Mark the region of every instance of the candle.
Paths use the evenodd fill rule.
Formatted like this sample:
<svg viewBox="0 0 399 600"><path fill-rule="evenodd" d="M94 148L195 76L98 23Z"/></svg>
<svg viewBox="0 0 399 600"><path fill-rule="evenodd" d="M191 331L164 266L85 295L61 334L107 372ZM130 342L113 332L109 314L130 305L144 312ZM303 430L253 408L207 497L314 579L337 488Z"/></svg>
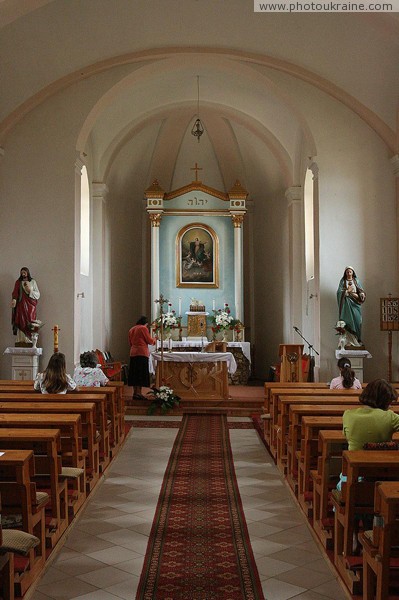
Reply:
<svg viewBox="0 0 399 600"><path fill-rule="evenodd" d="M54 325L53 329L54 335L54 353L58 352L59 344L59 336L58 338L59 329L58 325Z"/></svg>
<svg viewBox="0 0 399 600"><path fill-rule="evenodd" d="M213 304L212 303L213 308L213 311L216 310L216 303L214 298L212 302Z"/></svg>
<svg viewBox="0 0 399 600"><path fill-rule="evenodd" d="M179 297L178 302L178 315L181 316L182 305L181 300L182 300L181 297Z"/></svg>

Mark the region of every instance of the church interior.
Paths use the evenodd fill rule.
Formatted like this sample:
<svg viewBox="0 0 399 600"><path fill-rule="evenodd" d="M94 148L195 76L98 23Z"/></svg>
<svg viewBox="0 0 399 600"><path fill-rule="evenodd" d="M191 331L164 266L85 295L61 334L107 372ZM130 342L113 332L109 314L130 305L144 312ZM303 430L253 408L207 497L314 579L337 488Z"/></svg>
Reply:
<svg viewBox="0 0 399 600"><path fill-rule="evenodd" d="M42 469L27 452L47 443L45 454L64 455L56 479L61 491L53 491L30 518L29 532L42 540L22 558L12 552L0 554L1 599L54 600L114 600L120 598L319 600L347 598L382 598L365 576L373 567L365 538L360 556L351 548L353 506L329 495L328 517L316 454L333 443L348 453L341 438L322 436L312 418L321 418L329 434L342 434L342 406L355 407L358 390L327 390L349 335L354 335L353 366L363 386L378 378L399 381L399 282L398 278L399 126L399 12L257 12L252 0L6 0L0 1L0 233L1 245L0 340L0 449L25 452L25 469ZM248 563L239 563L238 576L221 566L214 577L231 581L212 593L182 571L186 587L167 579L164 570L180 572L170 556L159 559L156 584L151 580L157 536L161 534L160 490L168 490L166 476L189 444L209 448L209 464L226 465L229 455L236 473L228 479L226 502L235 507ZM48 398L36 417L32 381L57 349L66 356L67 372L72 374L82 352L95 349L116 368L106 387L64 397L70 413L61 417L58 398ZM136 402L126 376L130 355L128 332L146 314L158 351L150 361L157 386L167 381L182 397L179 410L147 416L148 402ZM15 347L13 288L24 267L40 290L31 331L37 334L34 343ZM355 316L359 331L352 330L340 303L340 284L352 270L360 306ZM396 472L395 457L370 459L355 471L367 480L386 469ZM11 466L0 457L0 498L5 515ZM54 428L52 439L25 432L36 422ZM189 429L207 418L213 430L197 437ZM381 487L381 498L373 487L371 511L393 491ZM215 362L202 381L204 350L210 351ZM324 404L320 413L302 413L299 406ZM301 352L310 357L311 374L302 372ZM51 503L54 531L46 521ZM20 404L13 421L11 402ZM72 404L80 415L73 423ZM208 566L217 558L210 552Z"/></svg>

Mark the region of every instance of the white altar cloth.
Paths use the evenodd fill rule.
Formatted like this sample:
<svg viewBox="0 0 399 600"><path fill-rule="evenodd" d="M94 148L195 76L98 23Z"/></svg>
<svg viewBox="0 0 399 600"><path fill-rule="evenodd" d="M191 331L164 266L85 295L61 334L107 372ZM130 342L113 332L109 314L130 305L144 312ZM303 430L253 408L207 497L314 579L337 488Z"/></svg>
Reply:
<svg viewBox="0 0 399 600"><path fill-rule="evenodd" d="M172 348L196 347L201 348L203 344L204 348L210 343L208 339L204 338L203 342L197 339L195 340L185 339L182 341L170 341ZM250 342L227 342L227 348L232 347L238 347L242 349L243 354L251 364ZM164 348L168 346L169 341L164 341ZM155 346L150 346L150 350L155 350ZM160 347L160 341L159 344Z"/></svg>
<svg viewBox="0 0 399 600"><path fill-rule="evenodd" d="M164 361L185 362L218 362L223 361L227 362L227 369L230 374L234 374L237 369L237 365L233 355L229 352L223 353L195 352L169 352L163 351L163 357ZM150 373L155 374L157 362L161 360L161 352L151 352L149 359L149 369Z"/></svg>

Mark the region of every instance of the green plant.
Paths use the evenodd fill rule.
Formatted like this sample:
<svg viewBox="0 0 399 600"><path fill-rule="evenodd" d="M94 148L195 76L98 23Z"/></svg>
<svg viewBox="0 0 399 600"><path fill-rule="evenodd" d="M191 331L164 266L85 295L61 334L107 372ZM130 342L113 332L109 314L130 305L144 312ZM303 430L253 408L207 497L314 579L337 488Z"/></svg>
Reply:
<svg viewBox="0 0 399 600"><path fill-rule="evenodd" d="M148 408L147 412L149 415L153 414L158 408L164 414L172 410L175 406L179 406L180 402L180 397L176 395L172 389L166 386L160 386L160 388L153 387L151 391L147 395L153 400Z"/></svg>

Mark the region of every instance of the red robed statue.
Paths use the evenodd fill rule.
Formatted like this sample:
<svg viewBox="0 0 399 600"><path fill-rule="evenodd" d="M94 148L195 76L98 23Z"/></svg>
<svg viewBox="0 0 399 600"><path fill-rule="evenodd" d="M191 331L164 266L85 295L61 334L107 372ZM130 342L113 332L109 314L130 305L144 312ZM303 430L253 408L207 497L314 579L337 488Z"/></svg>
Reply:
<svg viewBox="0 0 399 600"><path fill-rule="evenodd" d="M32 340L32 335L38 322L36 316L36 310L37 302L40 297L40 293L36 281L31 277L28 267L23 267L20 271L20 276L15 283L12 295L12 323L13 333L17 336L16 345L25 344L31 344Z"/></svg>

